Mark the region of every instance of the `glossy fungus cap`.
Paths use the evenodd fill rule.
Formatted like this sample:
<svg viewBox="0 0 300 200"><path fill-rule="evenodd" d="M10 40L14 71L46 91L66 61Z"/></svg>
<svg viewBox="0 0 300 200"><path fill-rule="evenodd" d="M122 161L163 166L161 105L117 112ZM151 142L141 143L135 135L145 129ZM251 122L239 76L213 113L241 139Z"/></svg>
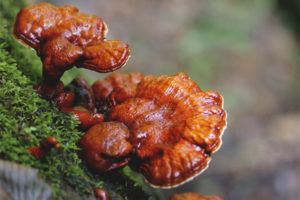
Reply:
<svg viewBox="0 0 300 200"><path fill-rule="evenodd" d="M13 35L19 42L36 50L43 63L43 71L44 81L50 84L57 84L60 78L65 71L73 67L74 65L100 72L108 72L113 71L123 66L129 58L130 53L128 44L116 39L106 40L107 27L101 18L91 15L80 13L77 8L70 6L62 6L56 7L47 3L42 3L31 7L23 8L17 15L14 25Z"/></svg>
<svg viewBox="0 0 300 200"><path fill-rule="evenodd" d="M223 108L223 97L214 91L203 91L184 73L180 73L173 76L164 75L159 77L151 76L147 76L141 79L135 86L135 92L130 94L123 93L124 98L119 97L115 100L116 104L109 109L108 114L108 120L121 122L126 125L130 133L129 141L132 145L134 154L132 162L130 164L132 168L143 174L148 182L155 187L161 187L165 188L178 186L198 175L207 168L211 158L211 154L217 150L221 144L221 137L226 125L226 114ZM111 102L112 94L121 87L117 84L108 84L109 92L106 92L104 99L96 99L104 102L108 97ZM108 77L102 84L107 85ZM93 87L96 96L97 90Z"/></svg>

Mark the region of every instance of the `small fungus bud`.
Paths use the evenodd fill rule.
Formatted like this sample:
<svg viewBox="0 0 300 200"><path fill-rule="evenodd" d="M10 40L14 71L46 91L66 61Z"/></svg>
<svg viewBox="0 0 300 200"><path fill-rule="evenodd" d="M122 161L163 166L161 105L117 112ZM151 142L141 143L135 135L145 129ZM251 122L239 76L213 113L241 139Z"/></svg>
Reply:
<svg viewBox="0 0 300 200"><path fill-rule="evenodd" d="M95 102L93 89L91 87L85 79L76 77L73 81L72 81L68 87L69 90L72 91L75 96L74 99L74 105L83 107L88 110L92 112L96 111L95 110Z"/></svg>
<svg viewBox="0 0 300 200"><path fill-rule="evenodd" d="M92 88L94 92L96 104L98 110L101 110L101 106L105 106L104 107L108 106L110 107L116 105L117 103L129 98L135 96L136 88L137 84L144 78L143 74L136 72L135 73L127 74L123 74L115 73L107 77L102 81L97 81L93 84Z"/></svg>
<svg viewBox="0 0 300 200"><path fill-rule="evenodd" d="M71 108L65 107L67 108L62 108L61 111L67 113L71 113L74 119L78 120L80 123L80 129L85 130L98 123L100 123L104 121L104 117L103 114L97 113L93 113L89 111L82 107L77 107Z"/></svg>
<svg viewBox="0 0 300 200"><path fill-rule="evenodd" d="M39 146L31 147L27 149L30 153L31 155L40 160L44 158L47 153L48 152L49 152L51 148L60 148L60 144L59 144L57 139L54 137L50 137L41 142L41 144Z"/></svg>
<svg viewBox="0 0 300 200"><path fill-rule="evenodd" d="M129 162L130 158L128 155L132 150L132 145L128 142L129 136L129 132L126 126L118 122L102 122L91 127L83 137L78 141L78 146L82 148L81 156L87 163L91 167L95 169L103 171L107 171L115 169L121 167L125 165Z"/></svg>
<svg viewBox="0 0 300 200"><path fill-rule="evenodd" d="M95 190L95 194L98 199L99 197L99 200L108 200L109 198L108 192L106 190L102 189L99 189L99 188Z"/></svg>
<svg viewBox="0 0 300 200"><path fill-rule="evenodd" d="M69 108L73 106L74 104L74 100L75 96L73 92L69 91L67 92L62 92L57 95L55 99L55 103L57 107L62 108Z"/></svg>
<svg viewBox="0 0 300 200"><path fill-rule="evenodd" d="M179 194L175 194L171 196L170 196L169 200L222 200L222 198L215 196L205 196L201 194L197 194L188 192L188 193Z"/></svg>

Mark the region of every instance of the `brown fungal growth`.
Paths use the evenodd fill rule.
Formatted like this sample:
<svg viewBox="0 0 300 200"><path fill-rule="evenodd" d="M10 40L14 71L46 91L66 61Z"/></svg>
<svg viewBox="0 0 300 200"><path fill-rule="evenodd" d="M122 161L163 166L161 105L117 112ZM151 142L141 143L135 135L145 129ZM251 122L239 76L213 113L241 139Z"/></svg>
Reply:
<svg viewBox="0 0 300 200"><path fill-rule="evenodd" d="M116 75L106 78L103 82L99 81L93 85L96 101L106 102L114 100L114 104L108 109L107 116L107 121L117 121L122 123L126 126L130 133L130 137L125 141L123 137L115 137L114 141L119 140L126 143L129 142L132 146L132 161L129 163L132 168L144 175L146 179L152 186L165 188L177 186L193 178L205 170L210 162L211 154L217 150L221 144L221 136L226 125L226 114L223 108L223 97L214 91L203 91L184 73L180 73L173 76L164 75L159 77L151 76L141 77L133 84L129 84L130 90L126 89L127 80L129 76L121 75ZM95 142L96 138L102 137L101 141L110 136L100 133L103 129L98 129L97 135L93 134L95 138L89 141L94 141L86 145L81 145L82 149L96 148L100 148L103 142ZM87 139L81 139L81 143L84 144ZM88 137L90 131L93 127L89 131L83 138ZM93 162L87 162L93 166ZM126 92L115 92L121 90ZM118 93L122 96L117 97Z"/></svg>
<svg viewBox="0 0 300 200"><path fill-rule="evenodd" d="M70 91L66 91L68 92L62 92L57 95L55 99L55 103L57 107L61 109L64 108L69 108L73 107L75 99L75 94L72 92Z"/></svg>
<svg viewBox="0 0 300 200"><path fill-rule="evenodd" d="M130 135L128 129L124 125L119 122L103 122L95 125L91 127L83 137L78 141L78 146L82 148L81 154L89 166L95 169L103 171L107 171L115 169L121 167L125 165L130 161L130 157L128 155L132 150L132 145L128 141Z"/></svg>
<svg viewBox="0 0 300 200"><path fill-rule="evenodd" d="M74 96L74 102L73 104L77 106L81 106L90 111L94 112L95 110L95 102L93 90L85 79L81 78L75 78L70 84L68 90L73 92Z"/></svg>
<svg viewBox="0 0 300 200"><path fill-rule="evenodd" d="M104 121L104 117L103 114L97 113L93 113L89 111L82 107L76 107L70 108L66 107L68 108L62 108L61 111L65 113L68 113L72 114L73 118L79 121L80 123L80 129L82 130L86 130L92 126L96 124L100 123Z"/></svg>
<svg viewBox="0 0 300 200"><path fill-rule="evenodd" d="M108 192L106 190L102 189L98 189L100 188L96 189L95 193L96 197L97 197L101 200L108 200L109 198Z"/></svg>
<svg viewBox="0 0 300 200"><path fill-rule="evenodd" d="M47 153L48 152L49 152L51 148L60 148L60 146L58 140L54 137L50 137L41 142L41 144L39 146L31 147L27 149L30 153L31 155L40 160L41 159L43 159Z"/></svg>
<svg viewBox="0 0 300 200"><path fill-rule="evenodd" d="M99 113L95 113L95 105L94 94L92 89L89 85L87 81L82 78L75 78L68 87L64 88L64 90L56 95L55 99L55 103L57 107L59 107L62 112L69 113L77 120L80 121L80 130L86 130L95 124L99 123L104 121L104 115Z"/></svg>
<svg viewBox="0 0 300 200"><path fill-rule="evenodd" d="M101 110L101 106L113 106L120 102L124 101L124 100L135 96L136 92L136 87L139 82L144 78L143 74L136 72L135 73L127 74L123 74L115 73L105 78L103 81L99 80L94 83L92 87L93 90L95 95L96 106L100 110Z"/></svg>
<svg viewBox="0 0 300 200"><path fill-rule="evenodd" d="M82 78L77 77L65 88L63 88L59 91L55 92L57 93L55 97L54 98L56 106L60 108L60 109L65 108L69 108L73 107L78 106L82 107L89 111L94 112L95 110L95 105L94 94L92 88L91 88L86 80Z"/></svg>
<svg viewBox="0 0 300 200"><path fill-rule="evenodd" d="M90 69L99 72L111 72L123 66L128 60L130 53L128 44L116 39L106 40L107 27L101 18L91 15L80 13L77 8L68 5L56 7L47 3L42 3L31 7L23 8L17 15L14 25L13 35L19 42L36 50L43 63L43 83L36 87L41 88L37 90L42 96L47 97L51 96L58 86L60 79L64 72L74 66Z"/></svg>
<svg viewBox="0 0 300 200"><path fill-rule="evenodd" d="M189 191L189 193L177 194L173 194L175 195L170 196L169 200L223 200L223 199L217 196L205 196L201 194L190 193Z"/></svg>

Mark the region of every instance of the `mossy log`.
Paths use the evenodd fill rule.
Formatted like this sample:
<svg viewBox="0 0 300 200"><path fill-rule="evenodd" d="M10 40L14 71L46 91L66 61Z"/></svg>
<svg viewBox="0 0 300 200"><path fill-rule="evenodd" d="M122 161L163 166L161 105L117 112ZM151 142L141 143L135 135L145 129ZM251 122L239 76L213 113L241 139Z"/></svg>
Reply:
<svg viewBox="0 0 300 200"><path fill-rule="evenodd" d="M35 93L33 86L41 80L41 73L42 65L38 57L35 52L23 47L14 40L11 34L12 27L15 15L21 8L26 6L24 1L10 0L2 0L0 3L0 159L8 160L38 169L41 176L44 180L52 188L53 194L53 199L94 199L94 191L98 188L103 188L108 191L111 199L147 199L151 198L149 187L143 182L141 177L135 174L127 168L104 174L92 173L78 157L77 152L79 150L76 144L78 140L84 133L77 130L78 122L68 115L61 112L53 106L53 103L42 99ZM57 149L52 149L43 160L38 160L29 154L27 150L28 147L39 145L41 141L51 136L56 137L60 143L61 148ZM63 77L65 81L79 74L76 70Z"/></svg>

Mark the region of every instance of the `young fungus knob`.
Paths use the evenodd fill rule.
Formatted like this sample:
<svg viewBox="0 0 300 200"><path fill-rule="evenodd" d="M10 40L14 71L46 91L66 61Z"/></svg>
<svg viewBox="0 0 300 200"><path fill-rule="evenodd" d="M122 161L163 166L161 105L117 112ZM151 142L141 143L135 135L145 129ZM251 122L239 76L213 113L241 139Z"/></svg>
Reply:
<svg viewBox="0 0 300 200"><path fill-rule="evenodd" d="M96 106L100 111L102 106L113 106L119 102L124 101L124 100L132 97L135 96L136 88L137 84L144 78L143 74L136 72L135 73L127 74L123 74L115 73L105 78L103 81L99 80L94 83L92 87L95 97Z"/></svg>
<svg viewBox="0 0 300 200"><path fill-rule="evenodd" d="M95 103L94 94L92 89L89 85L87 81L82 78L75 78L67 87L63 89L60 93L58 92L55 97L55 102L56 106L60 108L61 111L67 113L71 113L73 117L80 122L80 130L86 130L95 124L99 123L104 121L104 115L100 113L95 113Z"/></svg>
<svg viewBox="0 0 300 200"><path fill-rule="evenodd" d="M72 91L72 92L74 95L74 105L79 106L81 106L90 111L93 112L95 111L95 104L94 93L92 89L86 80L82 78L77 77L71 82L67 88L67 90Z"/></svg>
<svg viewBox="0 0 300 200"><path fill-rule="evenodd" d="M72 114L73 118L79 121L80 122L80 126L79 126L81 130L86 130L90 128L92 126L96 124L100 123L104 121L104 117L102 114L98 113L94 113L82 107L78 107L74 106L76 107L69 107L61 108L61 111L65 113L69 113Z"/></svg>
<svg viewBox="0 0 300 200"><path fill-rule="evenodd" d="M49 152L51 148L56 148L56 149L60 148L60 145L58 141L55 137L49 137L47 138L41 142L39 146L30 147L27 149L31 155L35 157L35 158L40 160L44 158L47 153L48 152Z"/></svg>
<svg viewBox="0 0 300 200"><path fill-rule="evenodd" d="M17 15L14 25L13 35L19 42L36 50L43 63L43 84L47 86L39 86L39 88L46 88L46 91L38 90L42 96L47 97L51 96L54 89L56 89L60 79L64 72L74 66L85 68L100 72L108 72L113 71L123 66L128 60L130 53L128 44L116 39L106 40L107 27L101 18L91 15L80 13L77 8L70 6L62 6L56 7L47 3L42 3L31 7L23 8Z"/></svg>
<svg viewBox="0 0 300 200"><path fill-rule="evenodd" d="M127 157L132 150L132 145L128 142L129 136L129 131L124 125L119 122L103 122L95 125L90 128L82 138L78 141L78 146L82 148L81 156L87 163L90 167L99 170L103 171L107 171L115 169L123 166L129 163L130 157Z"/></svg>
<svg viewBox="0 0 300 200"><path fill-rule="evenodd" d="M99 197L99 200L108 200L109 198L108 192L106 190L98 188L98 189L95 190L95 194L98 199Z"/></svg>

